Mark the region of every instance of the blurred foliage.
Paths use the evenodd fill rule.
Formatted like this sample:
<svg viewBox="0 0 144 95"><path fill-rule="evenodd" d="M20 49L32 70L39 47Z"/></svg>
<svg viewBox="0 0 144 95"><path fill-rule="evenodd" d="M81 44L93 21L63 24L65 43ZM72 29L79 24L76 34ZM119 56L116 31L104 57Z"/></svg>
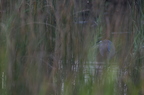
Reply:
<svg viewBox="0 0 144 95"><path fill-rule="evenodd" d="M144 68L143 64L144 60L144 34L143 30L144 20L143 14L144 8L144 1L140 0L11 0L1 0L0 3L0 95L125 95L144 95ZM116 50L116 54L111 60L105 61L102 58L99 53L98 48L99 41L106 39L110 40L114 43Z"/></svg>

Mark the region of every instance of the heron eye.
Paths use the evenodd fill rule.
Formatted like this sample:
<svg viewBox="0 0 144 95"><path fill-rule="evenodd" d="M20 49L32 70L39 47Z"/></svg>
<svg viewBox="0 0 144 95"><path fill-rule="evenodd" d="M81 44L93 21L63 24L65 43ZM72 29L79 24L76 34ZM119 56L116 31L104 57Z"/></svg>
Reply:
<svg viewBox="0 0 144 95"><path fill-rule="evenodd" d="M101 43L103 41L98 42Z"/></svg>

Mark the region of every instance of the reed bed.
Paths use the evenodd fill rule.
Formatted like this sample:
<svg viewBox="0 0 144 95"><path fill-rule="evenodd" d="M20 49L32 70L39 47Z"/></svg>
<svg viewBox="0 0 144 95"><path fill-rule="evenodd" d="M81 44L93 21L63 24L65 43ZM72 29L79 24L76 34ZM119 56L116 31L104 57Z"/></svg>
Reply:
<svg viewBox="0 0 144 95"><path fill-rule="evenodd" d="M0 3L0 95L143 95L144 93L144 40L143 24L144 1L140 0L69 0L1 0ZM99 41L106 39L111 40L115 46L116 52L113 58L107 61L101 58L98 48Z"/></svg>

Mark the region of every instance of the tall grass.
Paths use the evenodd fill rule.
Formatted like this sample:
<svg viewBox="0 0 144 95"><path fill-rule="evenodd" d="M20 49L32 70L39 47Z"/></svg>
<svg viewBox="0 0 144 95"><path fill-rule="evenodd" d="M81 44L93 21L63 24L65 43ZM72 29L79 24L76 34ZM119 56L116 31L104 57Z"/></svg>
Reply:
<svg viewBox="0 0 144 95"><path fill-rule="evenodd" d="M0 69L0 95L125 95L140 95L144 94L144 75L143 66L144 46L143 17L143 0L137 0L136 4L134 0L124 3L116 2L118 3L116 4L112 2L107 2L99 0L90 0L89 2L86 0L49 0L15 0L11 1L7 0L1 0L0 3ZM116 49L116 55L109 61L104 61L100 56L98 49L98 42L105 39L111 40L114 44ZM76 23L84 19L88 22L85 24ZM81 12L89 10L88 13L83 14ZM120 1L124 2L124 0Z"/></svg>

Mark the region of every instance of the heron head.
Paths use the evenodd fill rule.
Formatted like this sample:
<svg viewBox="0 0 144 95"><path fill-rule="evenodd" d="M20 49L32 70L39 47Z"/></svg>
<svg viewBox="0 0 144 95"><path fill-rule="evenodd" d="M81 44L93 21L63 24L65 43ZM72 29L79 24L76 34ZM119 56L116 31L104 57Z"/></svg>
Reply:
<svg viewBox="0 0 144 95"><path fill-rule="evenodd" d="M115 53L115 48L113 43L109 40L103 40L99 42L99 50L100 54L102 57L107 58L109 59L113 57Z"/></svg>

